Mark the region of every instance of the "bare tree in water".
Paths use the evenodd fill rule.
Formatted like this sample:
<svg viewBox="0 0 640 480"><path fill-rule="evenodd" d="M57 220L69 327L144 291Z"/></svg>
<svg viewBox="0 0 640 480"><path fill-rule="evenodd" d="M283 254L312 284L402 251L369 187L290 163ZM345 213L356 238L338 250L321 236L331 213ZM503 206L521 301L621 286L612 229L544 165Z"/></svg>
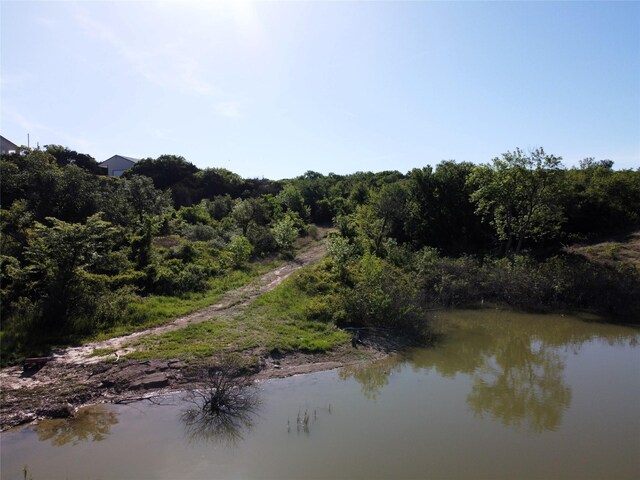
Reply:
<svg viewBox="0 0 640 480"><path fill-rule="evenodd" d="M257 412L260 402L258 391L250 377L235 359L224 358L219 361L193 369L190 373L190 385L185 394L185 400L192 406L182 412L182 418L188 437L195 441L205 441L222 442L233 446L243 439L242 434L252 428L254 416Z"/></svg>

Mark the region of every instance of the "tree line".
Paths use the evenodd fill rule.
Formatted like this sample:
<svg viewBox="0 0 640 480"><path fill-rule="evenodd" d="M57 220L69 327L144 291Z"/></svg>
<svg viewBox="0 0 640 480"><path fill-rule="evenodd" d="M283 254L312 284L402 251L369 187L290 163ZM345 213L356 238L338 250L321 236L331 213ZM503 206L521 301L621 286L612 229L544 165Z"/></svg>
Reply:
<svg viewBox="0 0 640 480"><path fill-rule="evenodd" d="M329 243L330 258L310 274L318 297L317 308L309 315L343 324L392 324L399 319L415 319L427 305L467 305L486 298L505 303L584 307L622 314L637 310L637 302L622 292L638 292L638 270L597 267L563 253L565 245L633 231L640 226L640 170L615 170L609 160L584 159L578 168L564 169L561 159L542 150L508 152L483 165L452 161L409 171L359 172L347 176L312 172L288 180L246 179L223 168L200 169L180 156L168 155L140 160L120 178L102 176L94 158L54 145L41 150L25 150L0 158L1 206L2 340L14 351L28 351L31 345L107 329L126 320L127 306L134 298L156 295L180 295L207 290L210 279L244 267L249 260L278 255L291 257L297 237L315 233L317 224L337 228Z"/></svg>

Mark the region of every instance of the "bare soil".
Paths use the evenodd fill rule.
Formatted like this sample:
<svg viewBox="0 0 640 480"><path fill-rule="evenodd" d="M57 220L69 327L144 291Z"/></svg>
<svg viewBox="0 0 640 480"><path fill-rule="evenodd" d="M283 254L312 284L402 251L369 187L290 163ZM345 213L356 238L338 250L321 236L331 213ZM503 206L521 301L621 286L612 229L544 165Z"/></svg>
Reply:
<svg viewBox="0 0 640 480"><path fill-rule="evenodd" d="M323 242L312 246L284 265L267 273L251 284L228 293L220 302L161 326L106 340L77 347L71 347L54 352L53 359L39 368L25 369L21 365L0 369L0 431L25 423L40 419L72 416L79 407L91 403L122 403L184 388L187 382L185 372L191 367L181 360L134 361L123 357L135 349L133 342L150 335L158 335L221 315L232 316L238 315L259 296L272 290L290 275L303 266L319 261L325 254L325 246ZM249 372L256 381L330 369L386 356L400 347L402 342L379 333L363 334L358 348L347 347L323 354L267 352L245 352L250 356L259 357L259 363ZM104 356L91 356L96 349L109 349L114 352Z"/></svg>

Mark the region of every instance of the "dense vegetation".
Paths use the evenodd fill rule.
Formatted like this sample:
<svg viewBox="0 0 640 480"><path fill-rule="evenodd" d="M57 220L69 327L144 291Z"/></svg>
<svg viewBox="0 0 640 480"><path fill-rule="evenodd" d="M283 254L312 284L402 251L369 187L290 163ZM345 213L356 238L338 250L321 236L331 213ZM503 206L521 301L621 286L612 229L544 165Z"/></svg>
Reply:
<svg viewBox="0 0 640 480"><path fill-rule="evenodd" d="M640 273L636 265L592 262L580 255L568 253L566 245L630 233L640 226L640 170L613 170L613 162L584 159L579 168L563 169L560 159L539 149L527 154L519 150L506 153L483 166L449 161L408 172L360 172L345 176L310 172L291 180L244 179L226 169L200 169L180 156L167 155L140 161L120 178L104 177L92 157L51 145L44 150L27 150L1 157L2 248L1 253L3 362L13 355L36 352L51 343L161 321L171 314L153 311L160 303L172 304L172 312L183 312L213 298L211 293L246 282L261 271L252 260L291 256L297 236L316 233L314 224L337 227L329 241L329 259L299 276L296 289L305 299L305 320L344 326L402 327L420 333L425 308L490 302L505 303L523 308L586 308L621 317L638 318L640 293Z"/></svg>

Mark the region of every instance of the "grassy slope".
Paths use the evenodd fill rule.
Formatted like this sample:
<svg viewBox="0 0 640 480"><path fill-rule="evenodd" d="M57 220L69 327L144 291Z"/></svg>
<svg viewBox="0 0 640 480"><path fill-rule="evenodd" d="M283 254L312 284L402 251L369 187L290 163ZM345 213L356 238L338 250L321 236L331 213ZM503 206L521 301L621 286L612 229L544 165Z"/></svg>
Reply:
<svg viewBox="0 0 640 480"><path fill-rule="evenodd" d="M276 349L287 351L298 350L310 352L324 352L345 344L351 340L347 333L333 328L331 324L307 321L305 312L312 298L297 287L296 280L299 274L294 274L274 290L260 297L238 316L232 317L219 316L207 321L161 335L143 339L140 343L142 349L130 356L137 359L166 358L195 359L222 353L249 351L267 352Z"/></svg>
<svg viewBox="0 0 640 480"><path fill-rule="evenodd" d="M603 242L590 245L577 245L566 248L568 252L584 256L592 262L613 265L621 263L631 265L640 270L640 232L636 232L620 240Z"/></svg>
<svg viewBox="0 0 640 480"><path fill-rule="evenodd" d="M243 269L231 271L220 277L215 277L210 280L208 290L201 293L192 293L179 296L159 296L155 295L139 299L128 306L127 320L122 324L94 336L89 340L103 340L131 333L135 331L160 325L178 317L186 315L213 304L220 300L225 293L248 284L257 278L284 263L280 260L268 260L249 264Z"/></svg>

